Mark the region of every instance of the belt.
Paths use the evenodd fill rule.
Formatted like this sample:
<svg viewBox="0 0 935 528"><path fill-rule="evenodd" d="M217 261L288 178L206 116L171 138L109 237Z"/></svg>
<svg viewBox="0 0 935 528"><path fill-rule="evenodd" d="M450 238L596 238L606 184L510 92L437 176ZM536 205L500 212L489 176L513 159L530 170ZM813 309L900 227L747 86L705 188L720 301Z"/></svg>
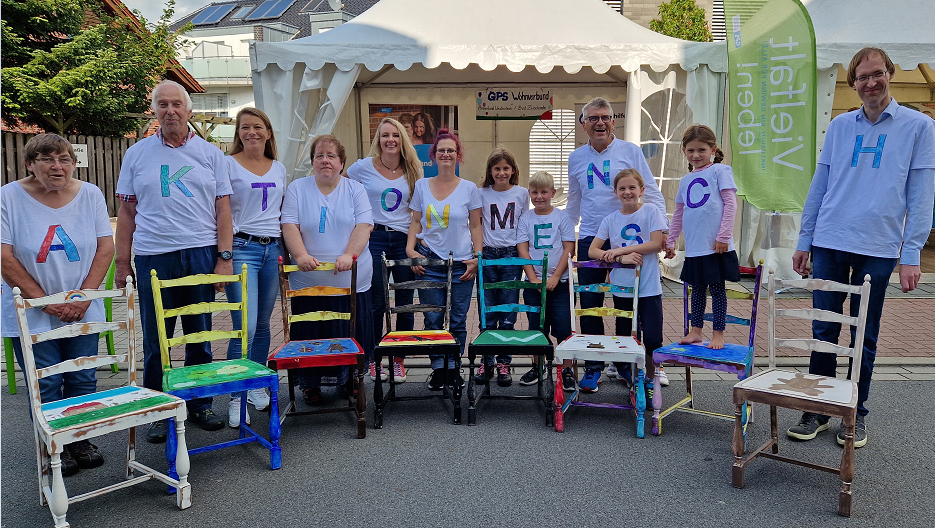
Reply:
<svg viewBox="0 0 935 528"><path fill-rule="evenodd" d="M281 237L259 236L251 235L243 232L239 232L232 235L235 237L247 240L248 241L254 240L263 245L266 245L272 243L277 243Z"/></svg>
<svg viewBox="0 0 935 528"><path fill-rule="evenodd" d="M406 231L401 231L393 228L389 226L380 224L374 224L374 229L375 231L400 232L404 232Z"/></svg>

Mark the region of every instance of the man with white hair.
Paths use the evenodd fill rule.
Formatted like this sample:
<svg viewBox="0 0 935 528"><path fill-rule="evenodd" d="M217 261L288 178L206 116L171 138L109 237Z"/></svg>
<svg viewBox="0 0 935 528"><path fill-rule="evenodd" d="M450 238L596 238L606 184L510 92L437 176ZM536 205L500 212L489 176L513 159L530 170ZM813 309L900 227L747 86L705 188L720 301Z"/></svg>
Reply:
<svg viewBox="0 0 935 528"><path fill-rule="evenodd" d="M121 203L117 218L116 241L116 280L118 288L124 286L126 277L133 274L130 262L132 245L139 280L135 281L138 289L144 353L143 386L162 391L162 368L150 271L155 269L160 279L173 279L196 274L232 274L232 220L230 206L231 187L223 154L219 149L194 134L187 125L192 111L191 99L183 87L173 81L163 81L152 91L152 106L160 126L155 135L138 142L127 150L121 169L116 191ZM163 306L168 309L191 303L214 301L212 286L174 287L163 294ZM223 427L223 421L212 413L210 397L188 401L189 419L206 430L217 430ZM210 343L186 344L185 366L212 362ZM210 314L180 316L185 334L212 329ZM168 426L166 422L154 422L145 436L150 443L165 442ZM166 319L167 334L173 334L176 318Z"/></svg>

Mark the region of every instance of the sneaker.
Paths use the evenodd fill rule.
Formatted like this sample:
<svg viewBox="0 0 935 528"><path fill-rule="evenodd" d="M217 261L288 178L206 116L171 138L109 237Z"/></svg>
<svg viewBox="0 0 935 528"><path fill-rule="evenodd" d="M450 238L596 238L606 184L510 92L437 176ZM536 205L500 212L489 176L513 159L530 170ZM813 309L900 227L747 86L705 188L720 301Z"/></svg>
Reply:
<svg viewBox="0 0 935 528"><path fill-rule="evenodd" d="M371 381L375 381L377 377L377 370L378 366L375 361L371 361L368 365L369 374ZM379 364L380 372L379 376L381 381L386 381L388 378L388 372L381 367L383 366Z"/></svg>
<svg viewBox="0 0 935 528"><path fill-rule="evenodd" d="M97 447L88 440L81 440L65 446L65 451L69 452L72 458L76 463L78 468L83 469L88 469L100 466L104 464L104 460ZM64 463L63 465L63 473L64 471Z"/></svg>
<svg viewBox="0 0 935 528"><path fill-rule="evenodd" d="M488 366L488 365L481 364L478 369L477 373L474 378L475 383L483 385L486 385L493 374L494 370L492 365Z"/></svg>
<svg viewBox="0 0 935 528"><path fill-rule="evenodd" d="M865 424L865 416L857 415L854 439L854 447L857 448L863 447L867 442L867 436ZM845 444L845 434L843 424L843 422L837 433L837 443L842 446Z"/></svg>
<svg viewBox="0 0 935 528"><path fill-rule="evenodd" d="M579 383L580 391L587 393L594 393L598 392L598 386L600 382L602 373L600 369L587 369L585 375Z"/></svg>
<svg viewBox="0 0 935 528"><path fill-rule="evenodd" d="M146 435L146 440L150 443L165 443L168 432L168 420L161 420L156 422L151 423Z"/></svg>
<svg viewBox="0 0 935 528"><path fill-rule="evenodd" d="M79 472L79 468L78 464L73 457L68 446L66 446L60 456L62 477L67 477L71 476Z"/></svg>
<svg viewBox="0 0 935 528"><path fill-rule="evenodd" d="M519 384L523 386L528 386L533 385L537 383L539 378L538 368L534 366L521 377Z"/></svg>
<svg viewBox="0 0 935 528"><path fill-rule="evenodd" d="M251 389L247 391L247 400L248 404L253 405L257 411L264 411L270 406L270 397L265 388L258 388L256 389ZM247 423L249 424L249 415L248 413Z"/></svg>
<svg viewBox="0 0 935 528"><path fill-rule="evenodd" d="M562 373L562 378L563 390L567 392L573 392L576 388L576 382L571 368L563 368Z"/></svg>
<svg viewBox="0 0 935 528"><path fill-rule="evenodd" d="M212 409L206 409L199 412L188 412L188 420L198 425L205 431L215 431L223 428L224 422L218 417L214 413Z"/></svg>
<svg viewBox="0 0 935 528"><path fill-rule="evenodd" d="M314 388L302 389L303 399L306 404L314 406L321 405L324 403L324 400L320 387L312 387Z"/></svg>
<svg viewBox="0 0 935 528"><path fill-rule="evenodd" d="M644 381L644 388L646 399L646 410L653 410L652 400L654 393L654 380L646 378Z"/></svg>
<svg viewBox="0 0 935 528"><path fill-rule="evenodd" d="M449 369L449 388L464 387L464 381L460 374L460 370L456 368L457 369Z"/></svg>
<svg viewBox="0 0 935 528"><path fill-rule="evenodd" d="M788 429L787 434L790 438L805 441L814 439L818 433L828 429L830 426L828 417L808 412L804 412L798 424Z"/></svg>
<svg viewBox="0 0 935 528"><path fill-rule="evenodd" d="M502 363L497 363L495 367L497 374L497 382L498 386L503 387L507 387L512 385L513 381L510 372L511 370L509 365Z"/></svg>
<svg viewBox="0 0 935 528"><path fill-rule="evenodd" d="M394 360L393 367L393 378L396 383L401 383L405 382L407 378L406 371L402 358L397 358L399 359Z"/></svg>
<svg viewBox="0 0 935 528"><path fill-rule="evenodd" d="M607 367L606 372L606 376L611 379L617 378L618 374L617 366L612 363Z"/></svg>
<svg viewBox="0 0 935 528"><path fill-rule="evenodd" d="M240 425L240 415L241 397L235 397L230 399L228 425L232 428L238 428ZM250 415L247 411L246 418L246 424L250 425ZM249 403L249 396L248 401Z"/></svg>
<svg viewBox="0 0 935 528"><path fill-rule="evenodd" d="M657 370L656 374L660 382L660 387L665 387L669 386L669 380L663 369L664 368L660 365Z"/></svg>
<svg viewBox="0 0 935 528"><path fill-rule="evenodd" d="M617 377L618 381L622 382L628 387L633 388L633 382L632 369L630 364L626 364L623 369L618 369Z"/></svg>
<svg viewBox="0 0 935 528"><path fill-rule="evenodd" d="M428 389L434 391L441 391L444 387L446 370L442 368L438 368L433 370L428 381Z"/></svg>

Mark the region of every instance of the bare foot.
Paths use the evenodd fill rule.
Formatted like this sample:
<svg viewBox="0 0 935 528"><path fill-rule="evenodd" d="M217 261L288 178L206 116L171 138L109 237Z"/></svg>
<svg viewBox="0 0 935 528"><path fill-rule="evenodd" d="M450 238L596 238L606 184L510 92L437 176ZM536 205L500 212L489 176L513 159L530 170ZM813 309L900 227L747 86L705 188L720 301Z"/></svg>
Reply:
<svg viewBox="0 0 935 528"><path fill-rule="evenodd" d="M712 349L724 349L724 331L713 331L713 335L711 340L707 348Z"/></svg>
<svg viewBox="0 0 935 528"><path fill-rule="evenodd" d="M678 344L688 344L699 343L703 341L702 328L692 327L692 328L688 335L679 340Z"/></svg>

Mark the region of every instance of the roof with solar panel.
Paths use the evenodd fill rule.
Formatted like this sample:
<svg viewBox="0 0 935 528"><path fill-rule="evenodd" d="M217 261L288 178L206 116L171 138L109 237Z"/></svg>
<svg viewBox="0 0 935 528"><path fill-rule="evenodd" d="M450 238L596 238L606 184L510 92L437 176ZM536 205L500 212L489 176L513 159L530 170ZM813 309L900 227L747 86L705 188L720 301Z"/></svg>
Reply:
<svg viewBox="0 0 935 528"><path fill-rule="evenodd" d="M214 2L174 22L170 27L177 30L191 21L194 29L223 28L262 25L266 23L284 23L301 29L293 38L309 36L311 27L309 14L333 12L335 5L347 14L357 16L379 1L377 0L282 0L236 0L238 1Z"/></svg>

